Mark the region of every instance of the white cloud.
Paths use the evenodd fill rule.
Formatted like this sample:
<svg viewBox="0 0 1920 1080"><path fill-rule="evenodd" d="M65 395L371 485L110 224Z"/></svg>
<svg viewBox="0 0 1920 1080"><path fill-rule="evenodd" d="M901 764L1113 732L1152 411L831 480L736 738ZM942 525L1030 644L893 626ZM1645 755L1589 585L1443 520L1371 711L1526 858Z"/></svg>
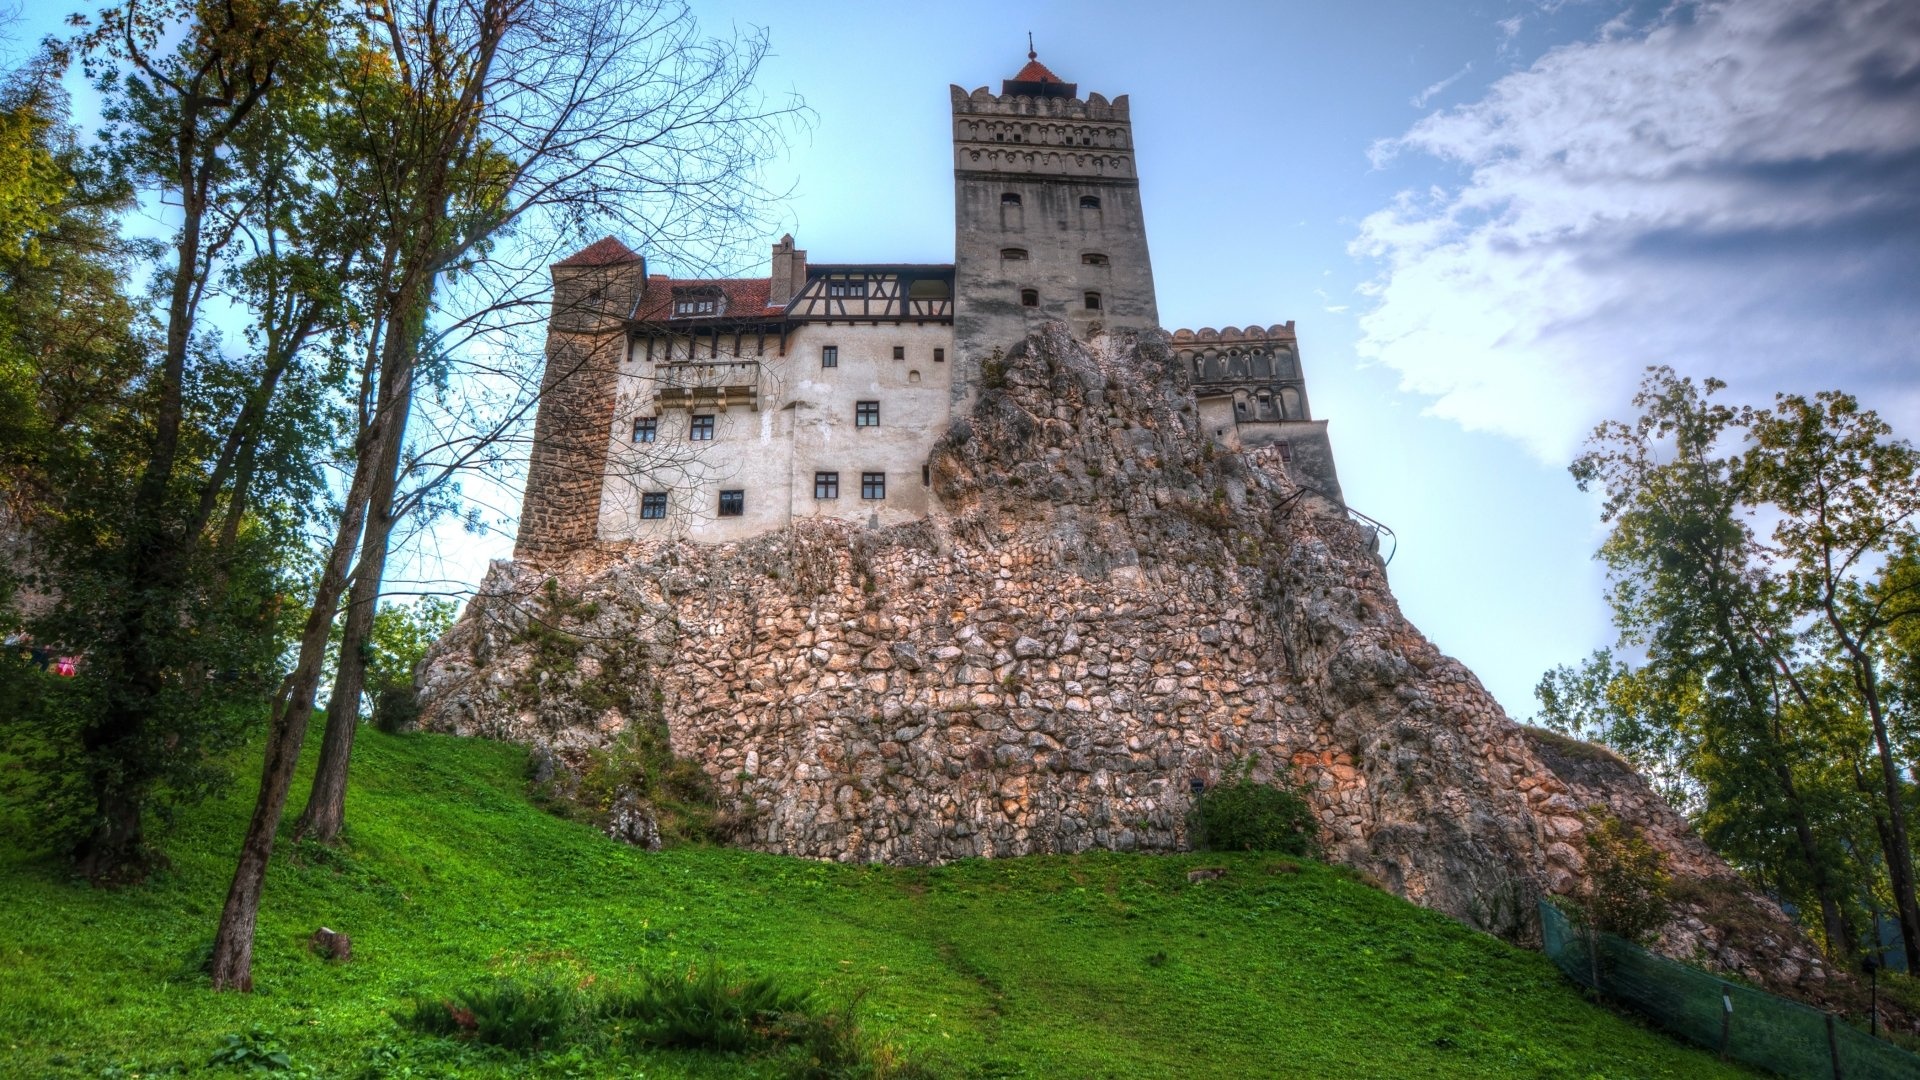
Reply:
<svg viewBox="0 0 1920 1080"><path fill-rule="evenodd" d="M1415 108L1424 109L1432 99L1465 76L1472 70L1473 65L1471 61L1455 73L1430 85L1411 99L1409 103Z"/></svg>
<svg viewBox="0 0 1920 1080"><path fill-rule="evenodd" d="M1351 250L1381 268L1366 290L1374 305L1361 317L1361 354L1399 371L1405 388L1432 398L1431 410L1468 428L1510 434L1546 461L1564 461L1597 418L1619 411L1644 365L1665 361L1691 373L1721 375L1750 397L1829 386L1853 390L1897 424L1919 420L1920 262L1920 5L1907 0L1682 0L1647 25L1614 20L1597 40L1562 47L1495 83L1481 101L1431 115L1372 151L1376 167L1426 156L1467 170L1461 184L1408 193L1363 220Z"/></svg>

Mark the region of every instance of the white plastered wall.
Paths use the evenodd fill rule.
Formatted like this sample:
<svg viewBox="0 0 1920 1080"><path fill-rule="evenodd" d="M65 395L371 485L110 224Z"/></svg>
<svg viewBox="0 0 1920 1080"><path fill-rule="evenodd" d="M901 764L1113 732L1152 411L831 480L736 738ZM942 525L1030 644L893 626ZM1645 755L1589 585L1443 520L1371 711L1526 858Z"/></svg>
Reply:
<svg viewBox="0 0 1920 1080"><path fill-rule="evenodd" d="M758 359L762 365L759 409L740 403L721 408L656 408L652 394L659 363L647 361L642 347L623 366L598 530L603 541L678 536L709 542L734 540L783 527L795 517L822 516L883 525L925 518L932 502L921 471L932 445L946 430L950 417L952 328L942 324L806 324L790 332L784 357L770 341L766 356L755 354L750 337L744 355L735 357L724 346L715 360ZM641 519L641 495L650 491L666 491L670 504L666 519ZM724 489L744 492L744 513L737 517L718 517L718 495ZM839 473L839 498L821 501L814 497L816 471ZM631 440L634 417L658 415L656 441L638 445ZM707 443L688 440L693 415L713 415L716 437ZM862 473L886 474L886 498L862 499ZM856 427L856 404L861 401L880 402L880 424L875 427ZM838 366L822 368L822 346L838 347ZM904 348L904 359L893 359L894 347ZM950 359L935 361L936 348Z"/></svg>

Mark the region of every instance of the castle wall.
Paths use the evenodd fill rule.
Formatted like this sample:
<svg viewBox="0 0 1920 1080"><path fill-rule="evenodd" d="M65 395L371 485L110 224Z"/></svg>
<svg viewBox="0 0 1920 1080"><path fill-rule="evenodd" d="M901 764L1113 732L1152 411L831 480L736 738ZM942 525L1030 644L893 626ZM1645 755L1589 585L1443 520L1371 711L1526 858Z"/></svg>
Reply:
<svg viewBox="0 0 1920 1080"><path fill-rule="evenodd" d="M672 363L666 358L688 356L687 339L660 340L650 362L641 348L633 348L620 372L620 405L608 431L607 467L598 520L598 538L606 542L680 536L708 542L736 539L783 527L795 518L827 518L882 525L925 517L932 502L922 473L929 449L948 426L951 361L933 359L952 350L951 327L937 322L859 324L803 323L788 334L784 356L772 346L763 355L751 335L737 353L726 336L714 351L703 337L696 362ZM756 406L736 401L660 407L660 392L684 372L693 374L744 362L758 363ZM669 496L665 518L642 518L643 494L652 490ZM745 508L741 516L719 517L719 491L740 490ZM713 417L714 439L696 442L688 437L693 416ZM838 497L816 498L816 472L838 473ZM860 401L879 402L879 426L858 426L855 412ZM863 475L878 472L886 477L883 499L863 498ZM635 442L634 419L656 417L654 442ZM837 349L837 366L823 367L822 350Z"/></svg>

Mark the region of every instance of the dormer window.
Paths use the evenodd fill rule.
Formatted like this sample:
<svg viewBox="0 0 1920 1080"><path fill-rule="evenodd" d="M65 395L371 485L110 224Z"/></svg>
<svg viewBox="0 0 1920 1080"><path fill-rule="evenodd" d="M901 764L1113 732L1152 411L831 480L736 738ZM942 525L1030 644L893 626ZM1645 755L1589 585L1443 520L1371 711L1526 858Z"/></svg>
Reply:
<svg viewBox="0 0 1920 1080"><path fill-rule="evenodd" d="M674 318L712 316L723 314L723 297L718 288L708 287L674 289L672 299L672 312Z"/></svg>
<svg viewBox="0 0 1920 1080"><path fill-rule="evenodd" d="M1101 201L1098 196L1090 195L1082 195L1079 200L1079 207L1082 209L1093 209L1097 210L1101 208Z"/></svg>
<svg viewBox="0 0 1920 1080"><path fill-rule="evenodd" d="M1023 261L1028 259L1029 255L1027 249L1013 248L1001 249L1000 255L1003 260L1014 261Z"/></svg>
<svg viewBox="0 0 1920 1080"><path fill-rule="evenodd" d="M1004 206L1020 206L1022 201L1020 194L1013 192L1004 192L1001 197L1001 204Z"/></svg>
<svg viewBox="0 0 1920 1080"><path fill-rule="evenodd" d="M867 283L864 279L858 280L836 279L829 281L827 291L829 297L845 297L862 298L867 296Z"/></svg>

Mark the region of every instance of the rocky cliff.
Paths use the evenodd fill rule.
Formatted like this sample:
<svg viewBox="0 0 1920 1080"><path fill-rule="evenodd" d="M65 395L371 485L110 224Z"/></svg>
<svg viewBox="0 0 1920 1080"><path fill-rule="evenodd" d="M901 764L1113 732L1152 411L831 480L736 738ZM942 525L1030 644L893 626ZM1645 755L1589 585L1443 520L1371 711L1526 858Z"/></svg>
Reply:
<svg viewBox="0 0 1920 1080"><path fill-rule="evenodd" d="M1256 776L1301 782L1310 791L1330 857L1372 875L1388 889L1490 931L1525 938L1538 895L1574 893L1582 884L1585 812L1600 805L1640 826L1683 879L1711 883L1738 920L1693 905L1667 930L1667 950L1707 958L1773 987L1815 991L1827 974L1778 909L1752 893L1631 772L1540 741L1510 721L1467 669L1438 651L1400 615L1370 531L1290 479L1277 450L1222 452L1201 433L1163 339L1077 342L1056 328L987 367L976 407L938 444L928 464L940 508L928 522L883 529L812 523L744 542L712 546L668 542L584 550L554 566L497 564L475 602L421 669L423 724L434 729L523 741L571 762L642 724L664 724L674 754L701 767L736 842L758 849L831 859L916 862L1048 852L1181 849L1193 790L1249 763ZM643 841L653 833L631 805L619 830Z"/></svg>

